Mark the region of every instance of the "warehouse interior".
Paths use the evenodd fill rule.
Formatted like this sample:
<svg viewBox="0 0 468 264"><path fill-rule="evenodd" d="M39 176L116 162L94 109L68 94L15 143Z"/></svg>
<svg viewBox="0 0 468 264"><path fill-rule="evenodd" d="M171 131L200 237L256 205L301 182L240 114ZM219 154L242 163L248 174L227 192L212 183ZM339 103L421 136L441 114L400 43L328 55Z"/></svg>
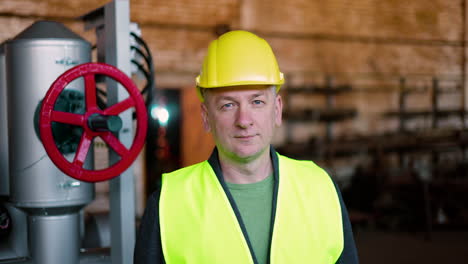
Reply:
<svg viewBox="0 0 468 264"><path fill-rule="evenodd" d="M0 5L0 44L7 49L38 21L58 23L92 45L90 56L77 64L111 58L108 46L121 47L110 39L110 30L102 33L96 23L113 23L117 26L128 17L132 25L124 25L139 36L129 37L124 44L137 45L145 52L126 62L125 70L144 97L148 122L144 145L135 155L132 165L120 182L104 177L92 186L93 194L85 193L77 212L82 240L77 247L92 254L109 254L116 245L127 248L124 253L110 257L112 263L129 263L135 234L132 225L138 226L148 198L158 184L161 174L206 160L213 150L214 140L203 128L195 82L209 43L225 32L241 29L253 32L270 43L286 81L280 91L284 104L282 125L272 143L279 153L294 158L314 161L325 169L341 189L353 227L360 263L445 263L468 258L468 82L467 76L468 6L466 0L443 1L311 0L193 0L91 0L69 1L47 0L1 0ZM9 135L21 120L33 124L36 106L46 93L28 99L28 94L16 94L6 85L0 92L0 145L0 263L30 263L31 252L26 250L13 257L6 253L13 242L12 234L25 233L12 228L29 229L14 200L26 197L27 187L8 187L8 182L20 182L12 178L16 167L29 166L48 158L44 151L21 162L10 159L23 153L15 150L22 135ZM105 141L93 141L95 168L109 168L112 158ZM146 119L140 114L127 114L122 126L133 126L137 135ZM120 207L121 222L119 235L110 238L115 224L110 219L114 206ZM131 189L130 214L124 216L126 203L112 204L116 200L125 200L125 186ZM33 71L48 72L46 62L25 70L24 76ZM41 206L27 211L31 218L46 221L38 216ZM29 133L38 142L37 130ZM9 72L1 73L2 85ZM11 56L10 62L14 69L16 57ZM17 114L22 107L33 110ZM64 71L55 73L54 81ZM108 10L116 11L108 16Z"/></svg>

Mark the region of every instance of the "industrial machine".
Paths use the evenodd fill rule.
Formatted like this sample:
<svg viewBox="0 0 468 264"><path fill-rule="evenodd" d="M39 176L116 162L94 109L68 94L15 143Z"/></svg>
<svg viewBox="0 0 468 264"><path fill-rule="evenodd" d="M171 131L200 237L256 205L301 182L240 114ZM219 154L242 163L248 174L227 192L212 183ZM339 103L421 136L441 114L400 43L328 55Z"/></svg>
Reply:
<svg viewBox="0 0 468 264"><path fill-rule="evenodd" d="M134 177L130 168L145 143L147 124L147 110L141 93L130 78L132 57L130 46L131 37L128 0L115 0L83 17L86 29L96 31L98 62L92 63L92 45L59 23L48 21L37 22L0 46L0 263L74 264L79 263L132 263L135 234L135 202ZM110 228L111 242L110 253L97 250L89 250L81 248L84 232L83 208L94 199L94 182L110 180ZM103 140L109 148L109 167L94 169L93 141L97 138ZM101 94L107 95L103 100Z"/></svg>

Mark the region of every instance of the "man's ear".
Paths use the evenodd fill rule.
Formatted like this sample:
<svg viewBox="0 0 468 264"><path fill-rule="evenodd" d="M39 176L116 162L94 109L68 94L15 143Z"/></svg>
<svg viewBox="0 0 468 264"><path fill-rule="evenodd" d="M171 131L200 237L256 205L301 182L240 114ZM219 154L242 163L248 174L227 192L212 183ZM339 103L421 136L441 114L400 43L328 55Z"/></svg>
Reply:
<svg viewBox="0 0 468 264"><path fill-rule="evenodd" d="M203 126L206 132L210 132L211 130L210 124L209 123L208 112L207 107L205 103L201 103L201 115L203 123Z"/></svg>
<svg viewBox="0 0 468 264"><path fill-rule="evenodd" d="M279 127L282 123L282 107L283 109L282 99L281 95L277 95L275 99L275 125Z"/></svg>

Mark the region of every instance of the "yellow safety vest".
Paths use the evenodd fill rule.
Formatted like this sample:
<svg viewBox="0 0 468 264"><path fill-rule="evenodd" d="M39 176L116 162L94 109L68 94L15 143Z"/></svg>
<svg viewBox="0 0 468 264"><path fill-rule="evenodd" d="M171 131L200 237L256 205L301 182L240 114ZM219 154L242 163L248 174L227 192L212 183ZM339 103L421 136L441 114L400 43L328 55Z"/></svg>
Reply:
<svg viewBox="0 0 468 264"><path fill-rule="evenodd" d="M193 263L200 264L236 264L253 263L253 259L239 223L222 186L209 163L206 161L163 175L161 194L159 204L159 210L162 247L166 263L171 264ZM313 263L335 263L343 251L343 232L340 202L334 185L327 173L312 162L308 161L298 161L279 155L279 182L275 218L271 243L270 264Z"/></svg>

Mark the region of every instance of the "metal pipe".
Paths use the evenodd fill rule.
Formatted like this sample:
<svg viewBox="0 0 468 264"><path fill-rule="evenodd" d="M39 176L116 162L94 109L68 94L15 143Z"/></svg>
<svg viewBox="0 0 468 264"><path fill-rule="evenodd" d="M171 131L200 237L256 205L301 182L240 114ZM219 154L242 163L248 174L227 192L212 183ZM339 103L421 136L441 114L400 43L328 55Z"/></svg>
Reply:
<svg viewBox="0 0 468 264"><path fill-rule="evenodd" d="M32 215L28 217L29 227L29 239L31 255L34 264L62 264L66 263L71 264L75 264L79 262L79 254L80 246L79 233L80 229L79 218L79 213L74 213L70 214L53 216L47 215Z"/></svg>

